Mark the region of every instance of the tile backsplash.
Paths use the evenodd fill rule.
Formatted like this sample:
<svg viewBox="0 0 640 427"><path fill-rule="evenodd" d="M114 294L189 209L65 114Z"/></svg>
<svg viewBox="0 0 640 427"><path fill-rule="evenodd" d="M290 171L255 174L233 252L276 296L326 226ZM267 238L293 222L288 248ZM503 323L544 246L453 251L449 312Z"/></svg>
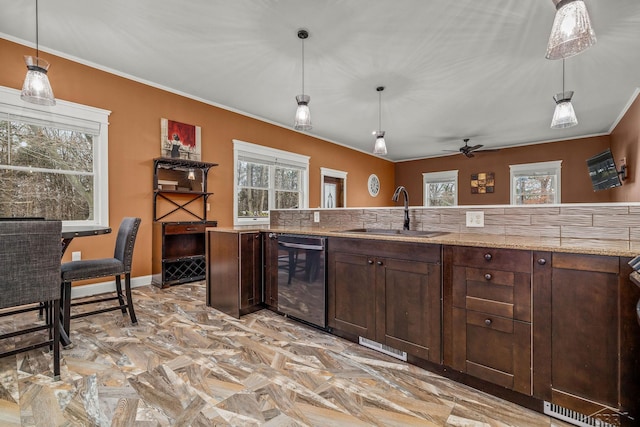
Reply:
<svg viewBox="0 0 640 427"><path fill-rule="evenodd" d="M410 229L426 231L442 231L456 233L465 233L562 238L597 239L632 241L640 241L640 203L638 204L578 204L535 206L467 206L430 208L422 207L409 207ZM270 225L274 227L307 227L333 231L354 228L402 228L404 215L403 208L354 208L332 209L280 210L271 211ZM484 211L484 227L466 227L466 215L467 211ZM320 222L314 222L314 212L320 212Z"/></svg>

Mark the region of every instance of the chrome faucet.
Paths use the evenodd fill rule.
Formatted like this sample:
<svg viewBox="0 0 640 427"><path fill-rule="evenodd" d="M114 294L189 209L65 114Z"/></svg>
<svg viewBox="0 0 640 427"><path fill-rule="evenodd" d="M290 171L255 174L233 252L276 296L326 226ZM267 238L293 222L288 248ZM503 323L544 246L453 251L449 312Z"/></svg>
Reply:
<svg viewBox="0 0 640 427"><path fill-rule="evenodd" d="M392 201L397 202L401 192L404 194L404 219L403 230L409 230L409 225L410 223L408 207L409 205L409 197L407 192L404 186L398 186L395 191L392 197Z"/></svg>

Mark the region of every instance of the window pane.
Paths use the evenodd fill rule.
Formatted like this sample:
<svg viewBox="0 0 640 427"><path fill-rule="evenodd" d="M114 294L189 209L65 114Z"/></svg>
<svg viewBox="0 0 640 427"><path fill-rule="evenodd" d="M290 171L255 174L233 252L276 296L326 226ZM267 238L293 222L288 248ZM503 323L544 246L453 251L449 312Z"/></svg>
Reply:
<svg viewBox="0 0 640 427"><path fill-rule="evenodd" d="M241 188L238 192L238 217L247 218L257 218L268 217L268 190Z"/></svg>
<svg viewBox="0 0 640 427"><path fill-rule="evenodd" d="M515 177L515 188L516 204L550 204L555 203L555 195L556 179L555 175L539 175L537 176L523 176Z"/></svg>
<svg viewBox="0 0 640 427"><path fill-rule="evenodd" d="M77 221L94 219L93 194L94 183L91 175L75 175L55 173L39 173L24 171L0 169L0 217L7 217L39 216L51 219L72 220Z"/></svg>
<svg viewBox="0 0 640 427"><path fill-rule="evenodd" d="M275 205L276 203L275 209L299 208L299 200L300 196L298 192L275 191Z"/></svg>
<svg viewBox="0 0 640 427"><path fill-rule="evenodd" d="M296 169L285 168L279 167L275 167L275 188L282 190L289 190L298 191L300 184L300 170Z"/></svg>
<svg viewBox="0 0 640 427"><path fill-rule="evenodd" d="M428 202L427 206L455 206L455 197L456 193L455 188L455 183L451 182L442 182L438 183L428 183L427 186Z"/></svg>
<svg viewBox="0 0 640 427"><path fill-rule="evenodd" d="M8 165L59 170L93 172L93 136L85 133L12 121L2 120L0 124L0 163Z"/></svg>
<svg viewBox="0 0 640 427"><path fill-rule="evenodd" d="M246 162L247 161L238 160L237 181L238 185L244 187L265 188L269 188L269 166L261 164Z"/></svg>

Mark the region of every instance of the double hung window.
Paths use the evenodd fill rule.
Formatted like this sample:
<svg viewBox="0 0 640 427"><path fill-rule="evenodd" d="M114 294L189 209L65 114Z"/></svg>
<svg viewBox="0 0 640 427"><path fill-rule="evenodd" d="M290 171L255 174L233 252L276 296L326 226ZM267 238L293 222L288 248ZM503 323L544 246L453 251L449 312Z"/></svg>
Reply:
<svg viewBox="0 0 640 427"><path fill-rule="evenodd" d="M20 92L9 88L0 88L0 217L44 217L48 219L59 219L68 224L91 224L108 226L108 116L110 112L103 110L58 100L56 106L50 107L28 104L20 99Z"/></svg>
<svg viewBox="0 0 640 427"><path fill-rule="evenodd" d="M424 206L456 206L458 203L457 191L458 187L458 170L448 171L427 173L423 173L424 199Z"/></svg>
<svg viewBox="0 0 640 427"><path fill-rule="evenodd" d="M556 204L561 203L561 193L560 189L561 177L561 161L544 162L514 165L510 165L511 184L510 188L511 204L517 205L534 204Z"/></svg>
<svg viewBox="0 0 640 427"><path fill-rule="evenodd" d="M234 140L235 189L234 194L234 225L261 224L269 224L269 209L283 209L306 208L308 204L308 179L309 157L271 148Z"/></svg>

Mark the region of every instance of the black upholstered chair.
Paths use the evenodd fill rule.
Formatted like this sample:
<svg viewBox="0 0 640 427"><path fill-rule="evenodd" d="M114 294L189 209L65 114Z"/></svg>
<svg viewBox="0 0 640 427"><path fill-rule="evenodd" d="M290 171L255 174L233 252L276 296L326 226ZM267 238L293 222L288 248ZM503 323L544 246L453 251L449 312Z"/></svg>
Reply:
<svg viewBox="0 0 640 427"><path fill-rule="evenodd" d="M121 310L124 316L128 311L132 324L137 325L131 291L131 271L134 246L141 219L132 217L125 217L119 227L113 258L107 258L73 261L62 264L61 271L62 285L61 289L63 328L68 336L70 329L70 320L95 314L116 310ZM81 302L71 303L71 284L75 281L104 277L115 276L115 287L116 295L97 298ZM117 299L118 305L75 314L71 315L71 307L75 306L105 302ZM121 281L123 275L125 280L125 293L123 293Z"/></svg>
<svg viewBox="0 0 640 427"><path fill-rule="evenodd" d="M0 334L0 340L3 340L3 348L13 348L0 353L0 358L47 346L53 350L53 375L55 380L59 380L60 372L60 289L61 221L27 220L22 219L15 221L3 219L0 223L0 307L0 317L9 316L32 311L37 311L42 307L46 308L45 320L42 325L30 323L23 329L14 330ZM5 339L24 336L24 344L17 340L14 345L4 346ZM35 332L48 330L48 334L42 333L41 341Z"/></svg>

